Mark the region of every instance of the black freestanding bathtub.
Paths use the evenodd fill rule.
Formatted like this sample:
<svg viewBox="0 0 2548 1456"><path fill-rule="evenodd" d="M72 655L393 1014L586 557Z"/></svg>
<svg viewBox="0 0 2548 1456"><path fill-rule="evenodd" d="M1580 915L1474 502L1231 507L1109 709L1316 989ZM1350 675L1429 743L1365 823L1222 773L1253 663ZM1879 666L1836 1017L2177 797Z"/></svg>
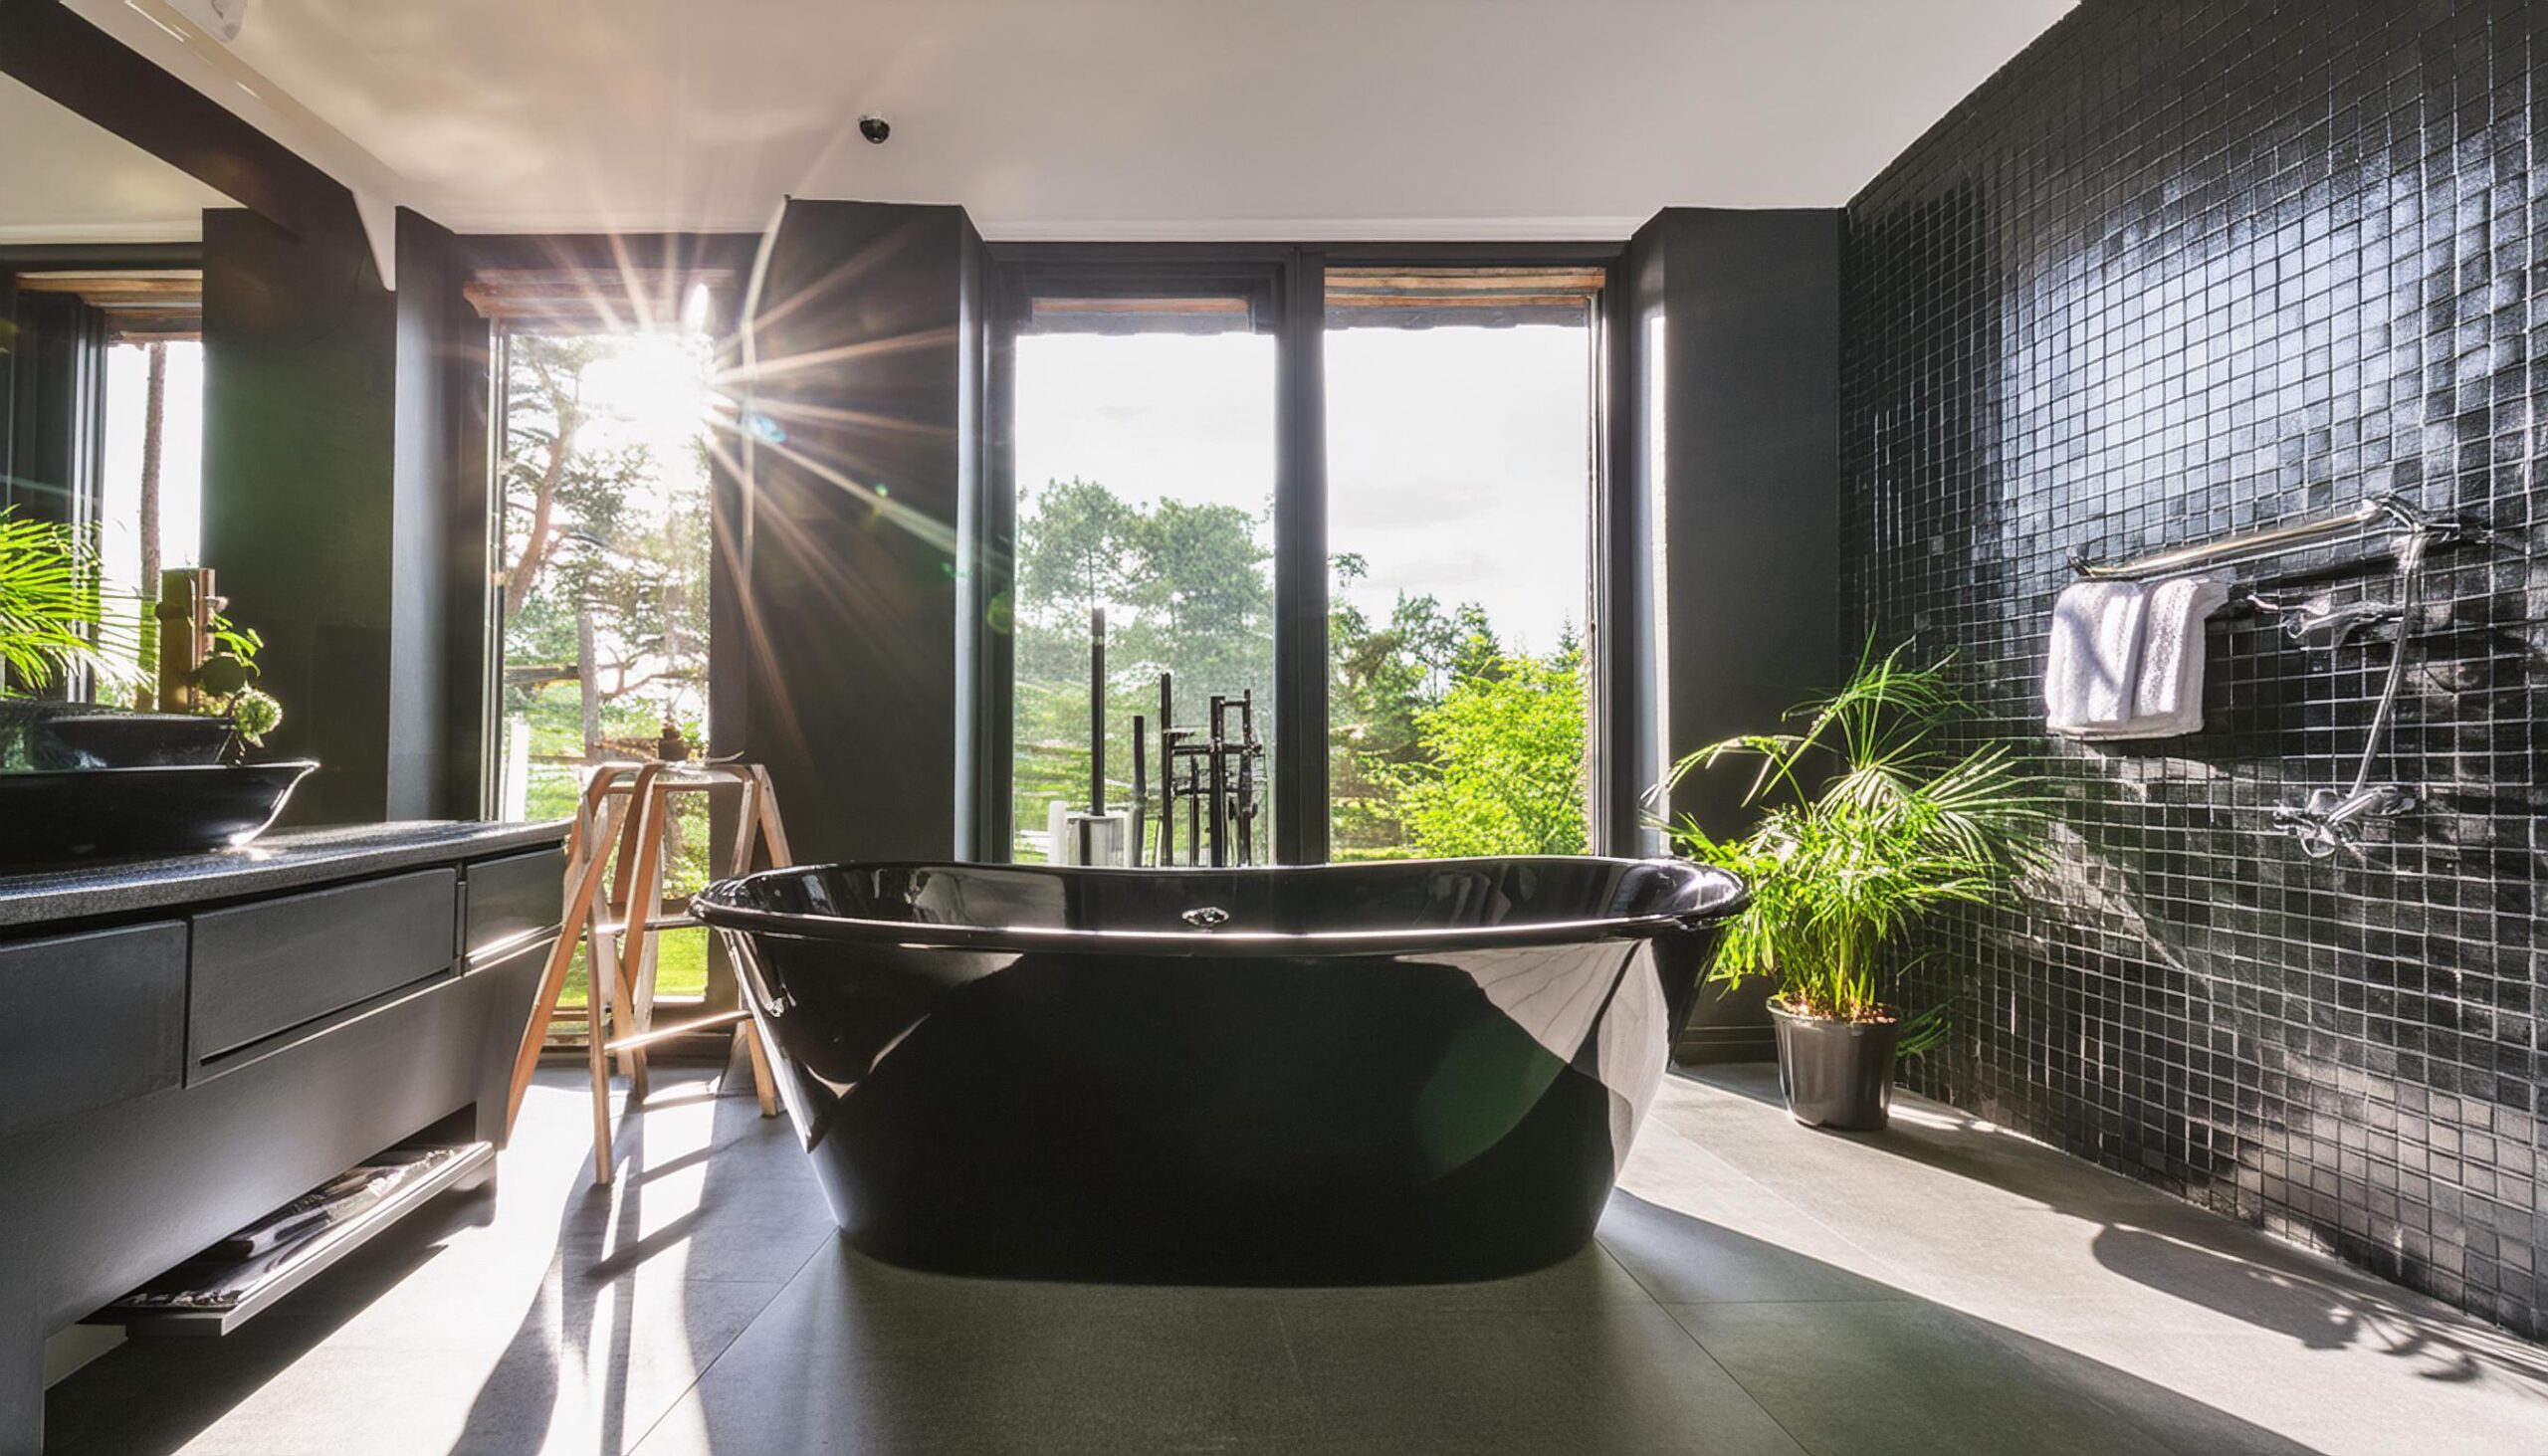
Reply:
<svg viewBox="0 0 2548 1456"><path fill-rule="evenodd" d="M772 871L710 886L696 906L734 951L745 997L780 1062L790 1110L841 1228L865 1252L915 1267L999 1276L1207 1283L1400 1282L1491 1277L1547 1265L1585 1246L1660 1077L1708 929L1741 907L1747 892L1729 873L1676 861L1517 858L1237 870L1119 870L872 862Z"/></svg>

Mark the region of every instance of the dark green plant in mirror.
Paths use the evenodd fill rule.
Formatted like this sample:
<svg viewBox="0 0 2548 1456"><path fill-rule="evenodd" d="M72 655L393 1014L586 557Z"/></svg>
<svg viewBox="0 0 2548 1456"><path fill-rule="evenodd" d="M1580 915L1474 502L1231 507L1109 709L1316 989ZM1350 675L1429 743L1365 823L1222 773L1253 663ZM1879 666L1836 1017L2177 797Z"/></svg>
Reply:
<svg viewBox="0 0 2548 1456"><path fill-rule="evenodd" d="M199 695L197 712L230 718L240 739L257 746L283 720L282 706L273 697L255 686L260 676L255 660L264 643L255 630L237 626L225 615L215 611L208 628L213 650L195 672L194 685Z"/></svg>
<svg viewBox="0 0 2548 1456"><path fill-rule="evenodd" d="M1757 765L1745 802L1761 814L1749 834L1719 840L1685 817L1667 827L1684 853L1742 874L1754 891L1749 907L1726 926L1716 945L1709 978L1728 984L1765 976L1776 978L1778 1003L1796 1015L1847 1022L1898 1021L1904 1015L1889 995L1905 966L1886 954L1906 928L1947 907L2002 901L2031 854L2046 800L2004 743L1959 751L1944 732L1970 710L1950 679L1947 660L1920 667L1905 663L1905 647L1877 656L1871 643L1840 689L1790 714L1793 731L1735 736L1701 749L1676 764L1666 785L1734 758ZM1904 1025L1903 1053L1929 1049L1948 1034L1943 1008L1933 1008Z"/></svg>

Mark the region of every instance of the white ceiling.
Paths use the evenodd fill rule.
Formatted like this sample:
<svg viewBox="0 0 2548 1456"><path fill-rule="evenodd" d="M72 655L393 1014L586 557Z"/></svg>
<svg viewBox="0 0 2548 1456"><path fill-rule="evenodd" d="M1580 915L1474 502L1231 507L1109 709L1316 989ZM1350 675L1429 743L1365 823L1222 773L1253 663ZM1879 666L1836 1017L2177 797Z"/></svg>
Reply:
<svg viewBox="0 0 2548 1456"><path fill-rule="evenodd" d="M233 205L227 197L11 79L0 76L0 244L117 243L191 241L201 237L201 209Z"/></svg>
<svg viewBox="0 0 2548 1456"><path fill-rule="evenodd" d="M2070 0L252 0L231 56L381 165L398 200L463 231L757 228L785 195L962 203L990 237L1616 237L1662 205L1836 205L2063 12ZM854 123L869 110L891 117L893 140L870 146Z"/></svg>

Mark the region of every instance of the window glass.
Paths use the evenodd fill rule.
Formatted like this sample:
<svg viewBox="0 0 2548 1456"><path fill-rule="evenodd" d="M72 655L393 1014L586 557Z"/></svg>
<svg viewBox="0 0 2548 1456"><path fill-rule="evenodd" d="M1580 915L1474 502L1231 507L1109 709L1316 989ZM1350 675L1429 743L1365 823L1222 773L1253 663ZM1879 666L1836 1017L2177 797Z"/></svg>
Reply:
<svg viewBox="0 0 2548 1456"><path fill-rule="evenodd" d="M1054 831L1091 800L1091 614L1106 613L1107 807L1130 805L1133 717L1146 719L1151 775L1144 862L1156 861L1160 675L1172 674L1176 728L1204 728L1210 698L1253 696L1256 734L1271 744L1274 611L1272 499L1276 459L1276 339L1246 329L1242 312L1163 316L1151 327L1114 312L1107 330L1025 331L1016 339L1013 436L1017 501L1012 856L1024 862L1054 858ZM1256 862L1271 860L1271 813L1252 826ZM1182 863L1191 833L1180 815L1175 856Z"/></svg>
<svg viewBox="0 0 2548 1456"><path fill-rule="evenodd" d="M572 813L585 764L651 755L669 725L696 745L706 743L710 530L709 428L715 349L707 335L681 332L547 333L521 331L503 338L504 426L500 454L503 518L499 571L501 721L497 813L507 819L560 817ZM683 794L670 824L667 898L681 898L704 886L711 858L705 795ZM664 932L659 940L658 992L671 998L698 994L705 986L708 946L704 930ZM580 950L567 998L579 1003L584 983Z"/></svg>
<svg viewBox="0 0 2548 1456"><path fill-rule="evenodd" d="M1331 858L1352 859L1583 852L1587 847L1587 673L1585 656L1592 470L1592 334L1586 301L1524 291L1502 306L1455 299L1435 310L1391 300L1357 306L1350 280L1331 288L1325 363L1329 452Z"/></svg>

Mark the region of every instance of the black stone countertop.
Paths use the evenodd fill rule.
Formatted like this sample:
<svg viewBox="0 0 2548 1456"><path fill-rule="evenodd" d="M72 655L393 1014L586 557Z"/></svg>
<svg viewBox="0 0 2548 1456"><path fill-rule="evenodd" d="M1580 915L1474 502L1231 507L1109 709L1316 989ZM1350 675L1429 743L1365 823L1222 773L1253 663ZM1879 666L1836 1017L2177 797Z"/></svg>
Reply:
<svg viewBox="0 0 2548 1456"><path fill-rule="evenodd" d="M172 856L101 861L27 871L0 871L0 930L87 920L270 893L386 872L530 851L561 842L567 826L563 820L532 823L422 821L271 831L246 847Z"/></svg>

